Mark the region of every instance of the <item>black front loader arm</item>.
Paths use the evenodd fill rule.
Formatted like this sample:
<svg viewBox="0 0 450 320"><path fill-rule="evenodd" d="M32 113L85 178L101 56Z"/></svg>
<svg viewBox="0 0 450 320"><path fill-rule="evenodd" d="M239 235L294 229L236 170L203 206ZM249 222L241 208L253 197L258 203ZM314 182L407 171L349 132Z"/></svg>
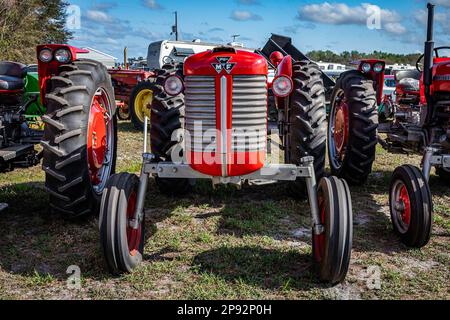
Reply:
<svg viewBox="0 0 450 320"><path fill-rule="evenodd" d="M274 34L272 35L264 47L258 53L265 57L270 64L270 56L273 52L278 51L285 55L290 55L293 59L295 61L307 60L312 61L308 57L295 47L292 43L292 39L288 37ZM332 78L327 75L322 71L322 76L325 88L328 90L333 89L336 83Z"/></svg>

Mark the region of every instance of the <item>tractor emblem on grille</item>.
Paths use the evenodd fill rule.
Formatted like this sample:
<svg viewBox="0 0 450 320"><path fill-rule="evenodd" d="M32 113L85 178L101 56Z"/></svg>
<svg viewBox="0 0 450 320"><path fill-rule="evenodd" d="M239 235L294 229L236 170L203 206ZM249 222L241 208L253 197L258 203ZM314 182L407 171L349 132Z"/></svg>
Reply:
<svg viewBox="0 0 450 320"><path fill-rule="evenodd" d="M216 58L219 63L213 63L212 65L218 74L219 74L224 70L229 74L230 74L236 65L238 63L234 63L230 62L231 58L232 57L218 57Z"/></svg>

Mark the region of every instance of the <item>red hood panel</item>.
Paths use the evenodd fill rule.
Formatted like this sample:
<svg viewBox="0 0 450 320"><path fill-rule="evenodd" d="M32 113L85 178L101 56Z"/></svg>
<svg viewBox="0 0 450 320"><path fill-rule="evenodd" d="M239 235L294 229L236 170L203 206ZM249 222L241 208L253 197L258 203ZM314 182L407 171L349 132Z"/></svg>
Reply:
<svg viewBox="0 0 450 320"><path fill-rule="evenodd" d="M214 52L211 50L191 56L185 61L184 70L184 76L201 75L252 75L268 75L268 64L265 58L255 53L244 51L240 51L230 52L226 51L222 52Z"/></svg>

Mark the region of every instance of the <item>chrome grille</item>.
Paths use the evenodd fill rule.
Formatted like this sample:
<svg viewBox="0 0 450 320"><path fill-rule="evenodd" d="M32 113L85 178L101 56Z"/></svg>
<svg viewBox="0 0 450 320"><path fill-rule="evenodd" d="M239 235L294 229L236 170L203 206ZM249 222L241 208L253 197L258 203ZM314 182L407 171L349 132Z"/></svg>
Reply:
<svg viewBox="0 0 450 320"><path fill-rule="evenodd" d="M243 151L261 151L266 150L267 138L267 81L266 76L235 76L233 79L233 87L232 136L232 151L242 152Z"/></svg>
<svg viewBox="0 0 450 320"><path fill-rule="evenodd" d="M201 76L189 76L185 78L185 98L186 112L185 116L186 124L186 130L190 132L191 141L190 150L196 152L201 152L208 151L212 152L216 151L217 132L216 127L215 85L215 77ZM199 127L201 124L201 130L195 126Z"/></svg>
<svg viewBox="0 0 450 320"><path fill-rule="evenodd" d="M261 76L233 76L233 100L231 144L233 152L266 151L267 137L267 80L266 76ZM185 78L186 129L190 132L191 141L188 150L196 152L217 152L216 107L216 98L215 77L211 76L189 76ZM201 130L198 128L201 123Z"/></svg>

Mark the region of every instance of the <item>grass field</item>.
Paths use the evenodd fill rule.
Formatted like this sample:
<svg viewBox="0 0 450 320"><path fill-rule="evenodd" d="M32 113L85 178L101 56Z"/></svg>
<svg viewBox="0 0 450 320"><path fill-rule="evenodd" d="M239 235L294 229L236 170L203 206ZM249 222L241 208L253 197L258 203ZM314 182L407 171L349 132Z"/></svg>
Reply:
<svg viewBox="0 0 450 320"><path fill-rule="evenodd" d="M169 198L159 195L153 183L149 187L146 208L146 222L147 234L145 262L132 274L116 278L106 273L99 242L98 221L93 217L81 222L68 222L48 212L48 199L43 187L44 176L39 167L0 175L0 202L10 203L10 209L0 213L0 299L278 299L450 299L450 188L433 175L431 183L435 207L434 227L431 243L423 250L411 250L401 245L391 229L388 205L388 184L391 173L396 166L405 163L420 164L420 157L390 155L379 149L374 172L366 186L352 189L354 212L354 247L350 270L345 283L333 288L327 288L317 281L311 266L309 203L295 201L286 195L285 185L246 187L241 192L228 187L214 190L205 182L199 183L194 193L180 199ZM122 123L120 129L118 171L139 172L142 135L132 130L130 124ZM81 289L68 289L66 269L73 264L81 268Z"/></svg>

